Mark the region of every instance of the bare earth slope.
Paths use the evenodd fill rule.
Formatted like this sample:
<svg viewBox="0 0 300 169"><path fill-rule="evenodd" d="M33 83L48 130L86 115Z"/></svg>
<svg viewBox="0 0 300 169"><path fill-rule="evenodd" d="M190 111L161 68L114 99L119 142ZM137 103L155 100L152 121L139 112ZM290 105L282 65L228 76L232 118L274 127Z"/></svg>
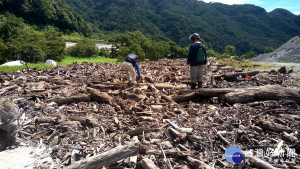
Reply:
<svg viewBox="0 0 300 169"><path fill-rule="evenodd" d="M260 62L300 62L300 36L296 36L277 49L273 52L259 55L251 60L253 61Z"/></svg>

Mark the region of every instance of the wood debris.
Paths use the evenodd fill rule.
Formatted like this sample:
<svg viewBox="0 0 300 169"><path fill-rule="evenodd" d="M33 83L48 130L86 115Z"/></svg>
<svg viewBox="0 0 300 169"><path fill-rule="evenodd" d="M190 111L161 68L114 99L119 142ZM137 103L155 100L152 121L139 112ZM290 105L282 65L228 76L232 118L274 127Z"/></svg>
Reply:
<svg viewBox="0 0 300 169"><path fill-rule="evenodd" d="M40 167L51 168L188 168L290 168L300 165L300 133L300 85L292 82L297 80L285 73L250 71L236 71L231 67L220 65L214 60L210 60L204 72L203 88L191 91L189 85L189 69L184 59L151 61L139 63L144 82L130 88L127 87L125 72L122 72L120 63L77 63L67 66L60 66L41 70L34 68L28 68L14 73L0 72L0 93L1 99L9 102L0 104L1 119L8 109L4 106L9 104L17 106L17 113L12 117L13 122L8 124L15 127L8 129L0 120L0 133L8 139L12 139L9 134L15 135L15 145L1 146L6 148L3 152L25 145L36 147L43 145L48 148L53 164L40 164ZM241 164L234 164L227 161L224 156L225 150L232 145L239 147L245 157Z"/></svg>

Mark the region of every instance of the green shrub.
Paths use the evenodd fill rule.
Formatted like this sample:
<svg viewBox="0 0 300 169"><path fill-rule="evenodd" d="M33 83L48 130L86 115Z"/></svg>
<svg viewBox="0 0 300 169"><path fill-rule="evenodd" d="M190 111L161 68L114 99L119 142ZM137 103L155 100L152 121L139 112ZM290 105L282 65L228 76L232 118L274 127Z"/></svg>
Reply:
<svg viewBox="0 0 300 169"><path fill-rule="evenodd" d="M80 41L76 44L77 45L71 47L67 49L67 53L72 56L79 57L89 57L94 56L99 54L99 50L96 45L95 41L87 39L85 39Z"/></svg>
<svg viewBox="0 0 300 169"><path fill-rule="evenodd" d="M110 55L109 49L105 48L102 48L98 51L100 51L99 54L99 56L105 57L109 57Z"/></svg>

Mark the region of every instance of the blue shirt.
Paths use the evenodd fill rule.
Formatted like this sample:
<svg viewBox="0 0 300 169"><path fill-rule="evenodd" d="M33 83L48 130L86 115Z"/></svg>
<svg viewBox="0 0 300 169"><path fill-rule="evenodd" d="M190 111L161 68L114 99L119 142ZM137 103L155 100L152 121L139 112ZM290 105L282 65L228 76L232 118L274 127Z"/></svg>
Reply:
<svg viewBox="0 0 300 169"><path fill-rule="evenodd" d="M125 61L128 62L132 63L132 64L135 68L137 71L139 79L141 78L139 67L139 65L137 61L138 57L138 56L132 53L128 55L123 62Z"/></svg>
<svg viewBox="0 0 300 169"><path fill-rule="evenodd" d="M192 43L190 46L189 51L188 58L187 62L191 65L189 66L194 66L205 65L207 62L207 58L206 49L205 45L199 42L200 43ZM205 61L203 62L197 62L196 60L197 54L200 48L202 48L203 51L205 55Z"/></svg>

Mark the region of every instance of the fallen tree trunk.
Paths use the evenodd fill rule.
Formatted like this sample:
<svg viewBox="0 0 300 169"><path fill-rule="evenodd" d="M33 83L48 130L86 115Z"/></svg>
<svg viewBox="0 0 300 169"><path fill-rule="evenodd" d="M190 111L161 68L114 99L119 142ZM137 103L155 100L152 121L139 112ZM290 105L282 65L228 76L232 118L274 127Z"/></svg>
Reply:
<svg viewBox="0 0 300 169"><path fill-rule="evenodd" d="M298 89L284 87L276 85L266 85L268 86L263 86L248 88L223 88L225 89L219 88L204 88L193 91L192 92L185 95L181 95L173 97L173 100L179 103L190 101L200 100L201 99L205 97L222 97L226 102L231 104L238 103L245 103L260 100L274 100L287 99L292 100L299 104L300 104L300 93Z"/></svg>
<svg viewBox="0 0 300 169"><path fill-rule="evenodd" d="M13 85L11 86L10 86L0 89L0 95L1 95L9 91L16 89L18 86L19 85Z"/></svg>
<svg viewBox="0 0 300 169"><path fill-rule="evenodd" d="M101 168L108 165L113 164L120 160L127 158L131 156L137 155L139 150L139 146L138 143L133 142L129 143L129 144L116 147L110 150L103 153L87 159L79 161L76 163L66 168L69 169L79 169L77 168L84 169L96 169Z"/></svg>
<svg viewBox="0 0 300 169"><path fill-rule="evenodd" d="M289 99L294 101L299 104L300 104L300 91L297 89L292 88L288 88L276 85L266 85L268 86L263 86L238 90L234 92L228 93L224 96L225 101L231 104L238 103L243 103L255 101L260 100L272 100Z"/></svg>
<svg viewBox="0 0 300 169"><path fill-rule="evenodd" d="M253 76L259 73L259 71L253 71L249 72L241 72L227 73L223 75L225 76L223 76L225 80L229 81L233 81L237 79L237 77L242 76L240 77L245 78L247 76Z"/></svg>
<svg viewBox="0 0 300 169"><path fill-rule="evenodd" d="M91 97L92 102L93 101L97 101L95 102L100 103L112 104L113 102L112 103L113 98L106 93L100 91L95 89L89 88L87 90L89 93Z"/></svg>
<svg viewBox="0 0 300 169"><path fill-rule="evenodd" d="M55 98L47 99L46 102L56 102L59 106L61 105L73 103L82 102L89 102L90 100L90 96L88 95L83 94L81 95L74 96L63 98L57 97Z"/></svg>
<svg viewBox="0 0 300 169"><path fill-rule="evenodd" d="M187 94L183 95L176 96L171 99L175 101L175 102L180 103L189 101L198 100L205 97L219 97L220 95L224 95L231 92L237 91L239 89L231 88L200 88L202 89L195 90L191 90L191 92Z"/></svg>

